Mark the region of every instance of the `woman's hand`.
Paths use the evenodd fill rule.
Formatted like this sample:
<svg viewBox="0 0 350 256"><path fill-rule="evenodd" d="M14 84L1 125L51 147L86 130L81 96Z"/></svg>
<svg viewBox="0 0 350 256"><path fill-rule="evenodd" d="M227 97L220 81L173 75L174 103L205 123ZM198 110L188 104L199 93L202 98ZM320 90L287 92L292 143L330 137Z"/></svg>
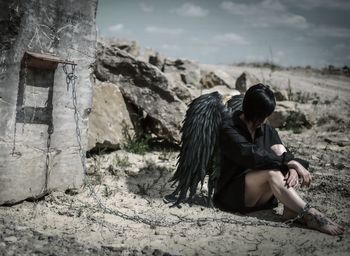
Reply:
<svg viewBox="0 0 350 256"><path fill-rule="evenodd" d="M289 169L289 170L285 177L286 182L286 186L289 188L292 187L296 187L299 183L299 178L298 174L296 170L292 168L293 169Z"/></svg>
<svg viewBox="0 0 350 256"><path fill-rule="evenodd" d="M290 161L288 164L289 169L290 168L295 169L299 176L300 178L301 176L302 180L301 186L308 186L308 188L311 184L311 180L312 182L311 176L308 170L303 167L300 163L294 160Z"/></svg>

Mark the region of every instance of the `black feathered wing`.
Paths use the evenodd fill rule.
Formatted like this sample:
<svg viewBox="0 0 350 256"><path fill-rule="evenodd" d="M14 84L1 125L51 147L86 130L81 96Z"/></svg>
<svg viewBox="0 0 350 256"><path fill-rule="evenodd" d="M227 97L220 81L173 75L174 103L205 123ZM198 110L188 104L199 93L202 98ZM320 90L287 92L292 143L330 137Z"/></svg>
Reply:
<svg viewBox="0 0 350 256"><path fill-rule="evenodd" d="M222 101L222 97L217 91L209 94L205 94L193 100L189 106L181 130L182 134L181 143L181 149L178 157L177 168L170 182L174 182L177 186L173 194L178 196L175 204L179 204L185 200L189 191L188 199L192 198L196 192L199 182L203 185L204 179L207 174L213 174L213 165L215 161L216 152L219 134L222 121L222 115L225 110L225 107Z"/></svg>
<svg viewBox="0 0 350 256"><path fill-rule="evenodd" d="M243 101L244 95L240 94L241 95L235 95L230 98L231 99L227 101L226 104L227 111L232 115L235 111L240 110L242 110Z"/></svg>

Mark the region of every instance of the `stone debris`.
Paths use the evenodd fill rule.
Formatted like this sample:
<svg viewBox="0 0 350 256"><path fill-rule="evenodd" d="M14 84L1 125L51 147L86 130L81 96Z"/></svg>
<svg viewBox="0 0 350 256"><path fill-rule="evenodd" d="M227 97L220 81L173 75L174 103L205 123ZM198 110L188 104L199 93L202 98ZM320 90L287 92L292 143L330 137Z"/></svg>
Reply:
<svg viewBox="0 0 350 256"><path fill-rule="evenodd" d="M295 103L291 101L280 101L282 102L277 102L276 109L268 119L268 121L273 127L278 128L292 129L307 128L311 128L312 123L307 117L306 112L302 110L301 105Z"/></svg>
<svg viewBox="0 0 350 256"><path fill-rule="evenodd" d="M136 59L132 56L122 50L99 43L98 45L96 65L95 70L95 74L98 79L102 81L108 81L117 84L124 98L132 104L146 113L148 121L147 128L158 137L165 138L170 141L176 143L180 142L180 136L179 132L184 115L186 111L186 107L185 103L181 101L171 89L171 86L166 76L157 68L150 64Z"/></svg>
<svg viewBox="0 0 350 256"><path fill-rule="evenodd" d="M248 72L243 72L237 79L236 81L235 88L242 93L245 93L249 88L249 87L258 83L261 82L256 76Z"/></svg>
<svg viewBox="0 0 350 256"><path fill-rule="evenodd" d="M193 86L198 89L202 88L201 87L200 78L201 80L201 72L198 63L188 60L177 59L175 60L165 59L165 61L162 70L165 73L175 73L179 75L181 79L184 84Z"/></svg>
<svg viewBox="0 0 350 256"><path fill-rule="evenodd" d="M201 84L203 89L209 89L218 86L225 86L229 88L229 86L226 82L213 72L211 71L201 71L201 77L200 82Z"/></svg>
<svg viewBox="0 0 350 256"><path fill-rule="evenodd" d="M104 38L100 40L102 40L106 43L110 45L111 47L115 47L119 48L119 49L127 52L133 56L135 57L139 57L140 55L140 46L136 41L132 40L123 39L117 38Z"/></svg>
<svg viewBox="0 0 350 256"><path fill-rule="evenodd" d="M127 138L135 135L134 127L127 108L126 104L118 86L118 85L106 82L97 82L94 87L93 94L93 101L92 110L89 119L88 146L87 150L96 149L94 150L103 149L110 149L114 150L119 149L127 142Z"/></svg>

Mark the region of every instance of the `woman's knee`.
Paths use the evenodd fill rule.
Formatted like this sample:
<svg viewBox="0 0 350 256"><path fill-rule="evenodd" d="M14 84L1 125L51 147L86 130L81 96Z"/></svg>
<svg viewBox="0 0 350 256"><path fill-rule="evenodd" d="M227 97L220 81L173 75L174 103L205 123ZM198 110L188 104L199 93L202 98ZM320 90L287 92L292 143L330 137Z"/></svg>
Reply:
<svg viewBox="0 0 350 256"><path fill-rule="evenodd" d="M270 183L273 179L273 181L276 181L280 179L284 179L284 177L282 173L277 169L267 169L269 170L265 170L251 171L246 174L246 184L253 184L260 183L262 184L268 182L266 183Z"/></svg>
<svg viewBox="0 0 350 256"><path fill-rule="evenodd" d="M284 176L281 171L277 170L268 170L267 173L267 178L269 183L278 183L283 182L284 178Z"/></svg>
<svg viewBox="0 0 350 256"><path fill-rule="evenodd" d="M275 154L280 156L281 155L285 152L287 152L286 148L281 144L274 144L276 145L272 145L271 148L271 149Z"/></svg>

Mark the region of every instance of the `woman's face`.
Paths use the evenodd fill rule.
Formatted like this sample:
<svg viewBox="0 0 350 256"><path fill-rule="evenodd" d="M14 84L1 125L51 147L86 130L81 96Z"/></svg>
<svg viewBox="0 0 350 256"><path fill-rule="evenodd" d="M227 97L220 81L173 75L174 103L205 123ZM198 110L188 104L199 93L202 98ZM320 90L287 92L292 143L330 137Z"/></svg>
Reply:
<svg viewBox="0 0 350 256"><path fill-rule="evenodd" d="M264 122L265 124L265 122L267 118L263 118L265 119L255 120L257 121L253 122L253 128L256 129L260 127Z"/></svg>

